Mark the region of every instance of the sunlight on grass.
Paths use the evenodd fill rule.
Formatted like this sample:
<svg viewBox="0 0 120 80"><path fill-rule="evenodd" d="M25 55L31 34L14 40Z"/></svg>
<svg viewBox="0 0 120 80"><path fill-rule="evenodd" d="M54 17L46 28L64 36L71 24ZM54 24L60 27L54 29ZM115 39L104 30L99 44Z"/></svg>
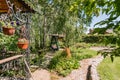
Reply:
<svg viewBox="0 0 120 80"><path fill-rule="evenodd" d="M86 55L91 55L89 56L93 57L97 55L97 51L91 50L88 48L79 48L71 47L71 52L73 55L76 54L83 56Z"/></svg>
<svg viewBox="0 0 120 80"><path fill-rule="evenodd" d="M100 62L102 63L98 66L98 72L100 75L101 80L120 80L120 57L115 57L114 62L113 61L112 63L110 58L106 58L102 61L104 62Z"/></svg>
<svg viewBox="0 0 120 80"><path fill-rule="evenodd" d="M70 48L71 50L72 57L68 59L66 57L66 53L64 51L60 51L56 52L56 54L52 59L50 62L50 64L48 66L49 69L54 71L58 73L59 75L66 76L69 74L70 74L71 71L75 69L78 69L80 66L79 62L80 60L90 58L96 55L98 53L95 51L91 50L87 48L81 48L81 46L79 47L75 48L77 47L72 47Z"/></svg>

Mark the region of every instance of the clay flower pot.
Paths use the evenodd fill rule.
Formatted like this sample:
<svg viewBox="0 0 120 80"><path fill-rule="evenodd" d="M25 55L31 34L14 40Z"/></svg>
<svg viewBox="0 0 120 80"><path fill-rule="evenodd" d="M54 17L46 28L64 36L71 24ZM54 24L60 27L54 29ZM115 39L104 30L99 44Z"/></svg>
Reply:
<svg viewBox="0 0 120 80"><path fill-rule="evenodd" d="M18 42L17 44L18 48L23 49L24 49L24 50L28 48L29 42L29 41L24 38L20 38L19 37Z"/></svg>
<svg viewBox="0 0 120 80"><path fill-rule="evenodd" d="M15 28L11 27L3 27L2 30L3 28L3 33L6 35L13 35L15 32Z"/></svg>

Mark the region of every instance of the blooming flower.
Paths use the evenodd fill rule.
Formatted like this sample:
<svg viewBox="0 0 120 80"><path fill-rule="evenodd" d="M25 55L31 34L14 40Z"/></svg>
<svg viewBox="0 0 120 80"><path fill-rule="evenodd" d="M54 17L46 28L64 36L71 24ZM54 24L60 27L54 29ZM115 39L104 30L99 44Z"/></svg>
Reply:
<svg viewBox="0 0 120 80"><path fill-rule="evenodd" d="M0 26L5 27L16 27L20 25L21 24L17 21L13 21L9 22L0 20Z"/></svg>

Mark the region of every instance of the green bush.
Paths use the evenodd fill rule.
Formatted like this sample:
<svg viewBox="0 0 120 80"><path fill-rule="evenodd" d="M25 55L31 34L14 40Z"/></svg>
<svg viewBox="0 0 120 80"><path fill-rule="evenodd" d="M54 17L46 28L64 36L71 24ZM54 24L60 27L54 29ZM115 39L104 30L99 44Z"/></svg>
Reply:
<svg viewBox="0 0 120 80"><path fill-rule="evenodd" d="M112 35L90 35L86 36L83 36L82 41L88 43L100 43L109 44L107 43L111 44L115 44L117 39L117 37Z"/></svg>
<svg viewBox="0 0 120 80"><path fill-rule="evenodd" d="M83 59L90 58L97 54L97 52L92 50L80 48L76 49L74 46L73 48L71 48L72 57L70 58L66 58L66 53L64 52L58 51L60 52L56 53L56 56L52 58L52 61L51 59L49 66L48 64L48 68L51 70L55 70L54 71L58 72L59 75L66 76L74 69L76 69L80 67L79 61Z"/></svg>
<svg viewBox="0 0 120 80"><path fill-rule="evenodd" d="M11 50L12 51L19 51L18 47L17 49L17 43L16 45L18 37L19 36L13 35L15 36L8 36L1 33L0 34L0 38L1 36L0 41L0 48L1 50L4 46L7 50L7 51Z"/></svg>
<svg viewBox="0 0 120 80"><path fill-rule="evenodd" d="M88 47L91 45L83 43L82 43L79 43L75 44L76 45L70 47L71 52L72 56L71 58L67 58L66 56L67 56L65 52L61 51L59 51L56 53L54 54L56 54L52 59L50 62L50 64L48 66L49 69L55 71L60 75L65 76L69 74L73 69L78 69L76 68L80 67L79 61L83 59L90 58L98 54L96 53L98 52L89 49Z"/></svg>
<svg viewBox="0 0 120 80"><path fill-rule="evenodd" d="M55 70L61 75L65 76L69 74L73 69L76 69L80 66L78 60L74 58L66 59L68 58L62 58L58 63L56 66Z"/></svg>
<svg viewBox="0 0 120 80"><path fill-rule="evenodd" d="M78 60L73 57L71 58L66 58L66 53L62 52L60 52L50 61L50 65L49 63L48 67L50 70L54 70L54 71L58 72L59 75L65 76L69 74L73 69L77 69L80 65Z"/></svg>

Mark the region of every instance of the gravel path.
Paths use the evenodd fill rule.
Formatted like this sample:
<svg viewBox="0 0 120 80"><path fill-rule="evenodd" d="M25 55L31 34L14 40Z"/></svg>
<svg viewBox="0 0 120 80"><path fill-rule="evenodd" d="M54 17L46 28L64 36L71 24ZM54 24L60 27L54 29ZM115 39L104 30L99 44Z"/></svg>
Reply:
<svg viewBox="0 0 120 80"><path fill-rule="evenodd" d="M98 74L96 70L96 66L103 60L103 57L99 55L93 58L87 59L85 59L81 61L80 62L81 67L79 69L75 70L72 71L71 74L70 74L66 77L59 79L62 80L99 80L99 78Z"/></svg>
<svg viewBox="0 0 120 80"><path fill-rule="evenodd" d="M49 52L45 54L47 55L44 56L44 60L40 66L45 69L39 69L32 73L32 75L33 79L31 78L30 80L51 80L51 76L49 71L46 70L47 66L52 58L53 58L55 54L53 52Z"/></svg>
<svg viewBox="0 0 120 80"><path fill-rule="evenodd" d="M81 61L80 60L80 65L82 65L78 68L80 69L73 70L68 76L64 77L60 77L57 79L54 80L100 80L99 76L96 69L98 64L103 60L103 57L100 55L97 56L89 59L85 59ZM50 72L49 72L46 70L40 69L42 70L38 70L33 73L33 76L34 80L51 80ZM106 47L94 47L90 48L90 49L98 51L101 50L106 49ZM50 54L49 56L51 56Z"/></svg>
<svg viewBox="0 0 120 80"><path fill-rule="evenodd" d="M46 53L46 55L44 56L44 60L41 65L42 68L46 69L49 63L54 56L55 55L54 52L50 52Z"/></svg>
<svg viewBox="0 0 120 80"><path fill-rule="evenodd" d="M34 77L29 80L51 80L50 75L50 74L47 70L41 69L40 70L36 70L33 74L32 72L32 77Z"/></svg>
<svg viewBox="0 0 120 80"><path fill-rule="evenodd" d="M90 47L91 50L99 51L104 50L111 50L115 48L105 47Z"/></svg>

